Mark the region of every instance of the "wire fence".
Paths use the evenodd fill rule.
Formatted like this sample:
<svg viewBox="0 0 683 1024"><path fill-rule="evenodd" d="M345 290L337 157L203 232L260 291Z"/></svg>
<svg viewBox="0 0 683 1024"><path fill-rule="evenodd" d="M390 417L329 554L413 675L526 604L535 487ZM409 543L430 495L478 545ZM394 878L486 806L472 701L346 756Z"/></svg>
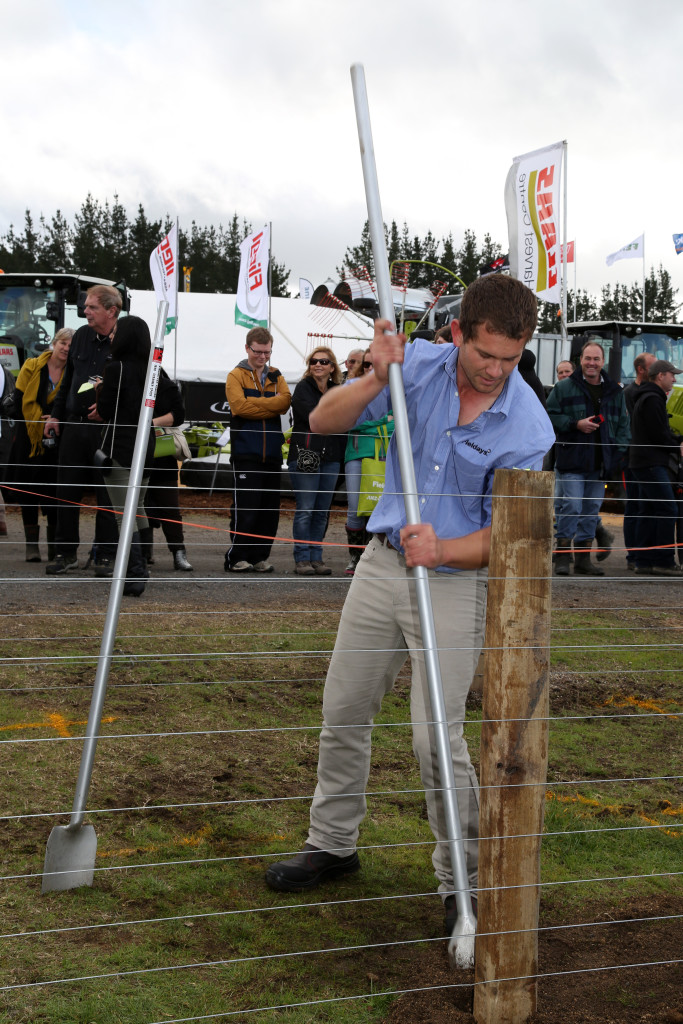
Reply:
<svg viewBox="0 0 683 1024"><path fill-rule="evenodd" d="M372 769L364 797L370 806L358 842L363 870L315 892L289 896L266 889L263 876L269 864L300 851L314 789L324 679L347 587L345 509L333 506L324 544L332 576L300 581L291 570L291 508L284 507L273 552L274 574L247 578L224 573L214 554L228 542L227 505L221 491L209 507L189 493L183 504L184 529L195 572L170 576L159 553L145 597L122 611L87 811L98 835L93 887L39 895L45 847L51 826L68 821L110 580L84 574L53 578L25 565L20 518L10 506L8 539L2 541L4 598L0 618L2 772L6 780L0 877L5 971L0 1009L11 1020L174 1022L234 1018L302 1021L383 1019L394 999L445 998L457 1009L473 981L446 971L443 916L429 861L434 842L423 812L425 792L411 754L410 674L404 667L374 724ZM616 535L605 578L554 578L550 659L550 757L542 831L539 1002L577 976L601 976L604 989L662 983L667 993L680 984L683 807L681 721L680 581L635 577L627 571L620 515L604 517ZM476 765L482 727L500 720L484 715L476 685L462 726ZM514 843L530 833L513 829L487 839ZM81 516L83 548L91 541L93 518ZM432 587L435 602L444 583Z"/></svg>

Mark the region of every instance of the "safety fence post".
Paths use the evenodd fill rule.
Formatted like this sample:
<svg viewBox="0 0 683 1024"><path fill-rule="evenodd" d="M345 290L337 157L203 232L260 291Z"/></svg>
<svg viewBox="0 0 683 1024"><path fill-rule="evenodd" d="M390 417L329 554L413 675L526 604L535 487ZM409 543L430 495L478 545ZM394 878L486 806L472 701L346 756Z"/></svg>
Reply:
<svg viewBox="0 0 683 1024"><path fill-rule="evenodd" d="M503 469L496 471L494 480L481 747L481 783L478 923L476 945L474 1016L477 1024L523 1024L535 1010L538 962L538 920L540 889L540 854L548 760L548 688L550 632L553 473Z"/></svg>

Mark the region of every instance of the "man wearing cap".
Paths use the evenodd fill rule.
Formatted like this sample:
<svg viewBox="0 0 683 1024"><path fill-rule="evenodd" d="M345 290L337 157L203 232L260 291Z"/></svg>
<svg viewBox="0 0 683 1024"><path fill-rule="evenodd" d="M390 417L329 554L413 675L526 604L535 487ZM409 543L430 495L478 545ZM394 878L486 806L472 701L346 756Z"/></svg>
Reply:
<svg viewBox="0 0 683 1024"><path fill-rule="evenodd" d="M624 541L627 551L627 568L631 571L635 571L636 559L636 529L640 510L638 500L638 484L629 465L624 467L624 485L626 497L623 524ZM649 368L657 357L653 354L648 352L642 352L634 360L634 380L623 388L623 393L626 406L630 419L633 414L633 406L641 386L648 382L648 374Z"/></svg>
<svg viewBox="0 0 683 1024"><path fill-rule="evenodd" d="M649 366L647 383L640 385L633 407L632 422L632 443L629 455L629 466L637 483L640 514L636 524L635 573L648 575L681 577L681 567L676 564L674 556L677 506L673 485L678 476L683 447L680 436L674 434L669 425L666 402L678 376L682 371L666 360L656 360Z"/></svg>

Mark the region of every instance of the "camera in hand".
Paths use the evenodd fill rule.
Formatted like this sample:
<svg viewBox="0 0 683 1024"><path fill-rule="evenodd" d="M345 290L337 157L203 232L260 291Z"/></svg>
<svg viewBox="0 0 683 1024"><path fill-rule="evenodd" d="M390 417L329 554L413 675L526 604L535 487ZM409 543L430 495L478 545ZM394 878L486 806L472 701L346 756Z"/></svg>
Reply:
<svg viewBox="0 0 683 1024"><path fill-rule="evenodd" d="M43 439L43 447L47 449L53 449L57 447L58 441L58 437L54 428L51 428Z"/></svg>

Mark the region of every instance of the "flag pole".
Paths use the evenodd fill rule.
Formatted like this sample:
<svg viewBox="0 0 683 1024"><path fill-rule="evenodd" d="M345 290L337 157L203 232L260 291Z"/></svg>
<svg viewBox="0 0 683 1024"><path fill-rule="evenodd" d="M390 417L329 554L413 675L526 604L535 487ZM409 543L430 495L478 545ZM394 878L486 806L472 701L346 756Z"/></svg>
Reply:
<svg viewBox="0 0 683 1024"><path fill-rule="evenodd" d="M574 244L574 314L574 322L578 321L577 320L577 245L575 239Z"/></svg>
<svg viewBox="0 0 683 1024"><path fill-rule="evenodd" d="M643 323L647 322L646 321L645 289L646 272L645 267L646 267L645 260L645 236L643 231L642 259L643 263L643 280L642 303L642 309Z"/></svg>
<svg viewBox="0 0 683 1024"><path fill-rule="evenodd" d="M272 320L272 237L272 220L269 223L269 248L268 271L268 329L271 330Z"/></svg>
<svg viewBox="0 0 683 1024"><path fill-rule="evenodd" d="M179 248L179 220L177 216L176 221L176 234L177 244L176 263L175 286L176 291L175 312L176 312L174 326L174 355L173 378L177 383L177 333L178 311L178 300L179 268L178 264Z"/></svg>
<svg viewBox="0 0 683 1024"><path fill-rule="evenodd" d="M564 239L563 256L562 279L562 308L561 329L563 342L567 340L567 260L568 254L567 247L568 243L567 224L567 196L568 192L567 181L568 145L566 138L563 142L564 167L563 210L563 231Z"/></svg>

